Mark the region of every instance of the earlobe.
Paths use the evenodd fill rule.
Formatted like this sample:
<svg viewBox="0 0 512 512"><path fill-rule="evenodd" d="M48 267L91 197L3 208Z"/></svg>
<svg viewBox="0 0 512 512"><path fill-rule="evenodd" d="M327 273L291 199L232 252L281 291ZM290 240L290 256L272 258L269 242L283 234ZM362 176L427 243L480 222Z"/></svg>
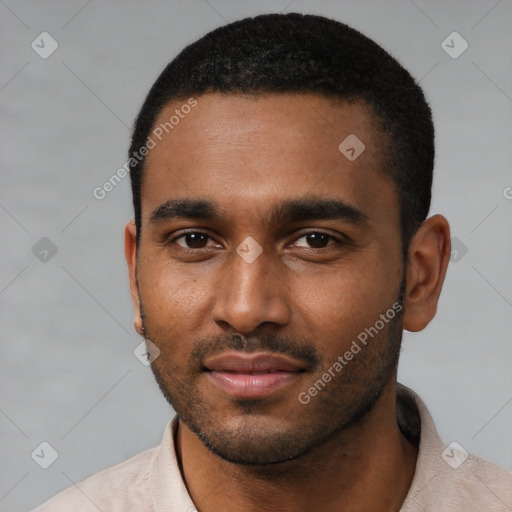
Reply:
<svg viewBox="0 0 512 512"><path fill-rule="evenodd" d="M407 284L405 298L404 329L414 332L424 329L435 315L449 260L451 247L450 242L450 230L448 222L442 215L434 215L423 223L416 233L411 242L408 253L407 272Z"/></svg>
<svg viewBox="0 0 512 512"><path fill-rule="evenodd" d="M140 314L135 318L134 323L134 328L137 333L141 336L144 337L144 330L142 322L142 318L141 318Z"/></svg>
<svg viewBox="0 0 512 512"><path fill-rule="evenodd" d="M132 302L134 310L134 328L139 335L144 336L143 329L139 294L137 278L137 236L135 222L132 220L126 224L124 234L124 245L125 257L127 265Z"/></svg>

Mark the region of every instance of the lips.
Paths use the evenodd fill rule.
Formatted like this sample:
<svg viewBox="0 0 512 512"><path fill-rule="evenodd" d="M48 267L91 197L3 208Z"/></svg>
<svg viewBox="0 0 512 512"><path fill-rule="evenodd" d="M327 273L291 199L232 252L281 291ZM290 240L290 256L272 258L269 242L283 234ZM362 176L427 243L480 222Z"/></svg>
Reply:
<svg viewBox="0 0 512 512"><path fill-rule="evenodd" d="M268 353L256 353L228 352L210 358L205 361L205 366L208 370L215 371L224 371L238 373L266 373L278 371L287 371L291 372L304 370L306 366L302 363L285 355Z"/></svg>
<svg viewBox="0 0 512 512"><path fill-rule="evenodd" d="M259 353L227 352L205 360L205 373L212 383L229 395L239 398L261 398L287 386L300 377L306 368L306 364L281 354Z"/></svg>

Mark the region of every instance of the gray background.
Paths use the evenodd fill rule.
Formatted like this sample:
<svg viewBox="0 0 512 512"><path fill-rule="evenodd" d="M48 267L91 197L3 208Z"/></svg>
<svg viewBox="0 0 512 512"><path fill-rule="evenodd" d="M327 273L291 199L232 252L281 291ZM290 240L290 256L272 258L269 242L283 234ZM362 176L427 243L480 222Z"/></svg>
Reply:
<svg viewBox="0 0 512 512"><path fill-rule="evenodd" d="M369 35L399 59L422 84L433 109L437 131L437 161L431 214L442 213L449 219L459 250L450 266L436 318L423 333L406 333L399 380L416 390L428 404L445 442L457 441L469 451L512 470L512 375L511 310L512 306L511 235L512 197L512 138L511 1L292 1L239 2L215 0L122 2L91 0L61 2L0 0L1 75L0 79L1 167L0 214L2 249L0 253L0 320L2 344L0 379L0 511L25 511L83 478L157 444L172 412L160 394L149 369L132 355L140 340L132 329L132 313L122 249L122 225L132 216L128 177L100 202L91 194L125 162L132 122L151 84L166 64L185 45L227 21L265 12L314 12L342 20ZM59 453L57 460L45 471L29 455L43 441L49 442ZM453 30L459 32L470 46L457 60L450 57L440 45ZM48 59L42 59L30 45L43 30L49 32L60 46ZM48 237L59 250L42 262L31 249L43 237Z"/></svg>

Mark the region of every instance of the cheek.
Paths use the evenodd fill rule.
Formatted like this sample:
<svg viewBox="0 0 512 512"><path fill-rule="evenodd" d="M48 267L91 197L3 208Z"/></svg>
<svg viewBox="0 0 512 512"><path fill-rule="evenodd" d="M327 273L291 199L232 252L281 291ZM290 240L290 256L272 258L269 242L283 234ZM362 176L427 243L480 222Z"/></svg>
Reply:
<svg viewBox="0 0 512 512"><path fill-rule="evenodd" d="M319 350L337 356L366 328L373 325L380 315L392 306L396 298L399 282L398 274L386 272L374 262L370 265L358 267L331 269L324 273L317 272L315 276L302 277L296 280L294 305L298 312L296 317L304 319L304 328L317 343Z"/></svg>
<svg viewBox="0 0 512 512"><path fill-rule="evenodd" d="M187 353L190 348L186 340L192 340L199 336L200 324L198 318L204 319L208 313L208 299L211 295L211 281L189 272L178 271L175 267L171 268L168 264L160 264L154 262L141 267L139 274L139 288L145 315L145 323L149 334L152 335L162 343L172 345L174 354L181 352Z"/></svg>

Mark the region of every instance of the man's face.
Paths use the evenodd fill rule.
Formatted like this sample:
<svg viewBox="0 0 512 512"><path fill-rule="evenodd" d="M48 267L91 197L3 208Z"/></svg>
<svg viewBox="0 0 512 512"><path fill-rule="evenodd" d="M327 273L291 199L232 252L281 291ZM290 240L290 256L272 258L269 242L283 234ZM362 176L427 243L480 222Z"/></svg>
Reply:
<svg viewBox="0 0 512 512"><path fill-rule="evenodd" d="M142 190L142 226L136 273L146 335L162 352L151 365L161 389L187 427L197 434L210 449L227 460L251 465L294 459L366 415L395 373L402 330L401 315L389 314L400 295L404 272L401 249L398 197L391 180L381 173L388 138L378 130L370 112L364 105L338 102L315 95L269 95L253 96L209 94L198 97L196 106L148 153ZM353 133L366 147L354 161L350 147L343 152L337 147ZM168 120L182 104L176 101L162 111L155 126Z"/></svg>

